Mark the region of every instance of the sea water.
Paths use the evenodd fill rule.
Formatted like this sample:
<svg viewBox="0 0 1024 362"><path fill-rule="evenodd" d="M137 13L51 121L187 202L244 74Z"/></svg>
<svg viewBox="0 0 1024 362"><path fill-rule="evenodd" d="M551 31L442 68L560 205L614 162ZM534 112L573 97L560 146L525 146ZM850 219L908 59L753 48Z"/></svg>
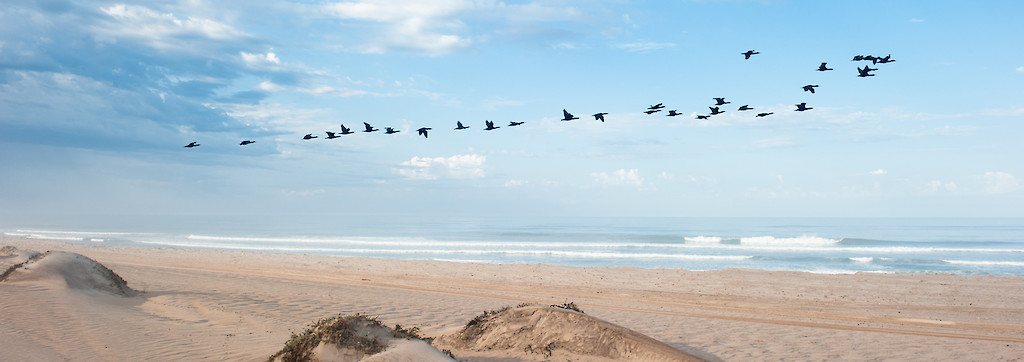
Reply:
<svg viewBox="0 0 1024 362"><path fill-rule="evenodd" d="M1024 275L1024 218L674 218L524 217L506 218L460 217L309 215L283 218L266 216L164 215L160 216L128 216L0 226L5 235L99 244L245 251L485 263L538 263L562 265L710 270L737 268L835 273L875 272L888 273L949 273L961 275Z"/></svg>

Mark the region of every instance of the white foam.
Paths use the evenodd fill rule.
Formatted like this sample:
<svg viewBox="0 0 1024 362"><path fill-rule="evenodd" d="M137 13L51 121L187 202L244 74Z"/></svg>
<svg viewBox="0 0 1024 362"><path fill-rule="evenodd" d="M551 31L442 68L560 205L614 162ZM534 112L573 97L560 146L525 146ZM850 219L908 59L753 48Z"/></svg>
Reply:
<svg viewBox="0 0 1024 362"><path fill-rule="evenodd" d="M695 236L697 237L685 237L684 240L688 242L703 244L715 244L720 243L724 239L720 237Z"/></svg>
<svg viewBox="0 0 1024 362"><path fill-rule="evenodd" d="M767 246L814 246L818 247L823 246L831 246L839 243L842 239L831 239L814 236L804 236L789 238L777 238L773 236L761 236L757 237L747 237L739 239L742 245Z"/></svg>
<svg viewBox="0 0 1024 362"><path fill-rule="evenodd" d="M870 263L874 261L874 257L850 257L849 259L854 262L861 263Z"/></svg>
<svg viewBox="0 0 1024 362"><path fill-rule="evenodd" d="M1010 261L977 261L955 260L944 260L942 261L950 264L967 265L971 265L994 266L1007 266L1024 267L1024 262Z"/></svg>

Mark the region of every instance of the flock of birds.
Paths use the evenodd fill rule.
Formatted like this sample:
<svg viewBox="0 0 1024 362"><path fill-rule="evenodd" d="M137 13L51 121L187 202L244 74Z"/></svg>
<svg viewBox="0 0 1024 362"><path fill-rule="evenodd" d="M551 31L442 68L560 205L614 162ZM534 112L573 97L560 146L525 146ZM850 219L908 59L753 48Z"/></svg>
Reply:
<svg viewBox="0 0 1024 362"><path fill-rule="evenodd" d="M714 97L715 104L707 108L711 111L707 114L697 114L696 119L708 119L713 116L725 113L720 107L731 103L723 97ZM856 55L851 61L871 61L873 65L890 63L895 61L890 54L884 57L878 57L870 55ZM342 136L357 133L341 123L341 132L327 131L325 139L335 139ZM869 77L876 75L870 73L879 69L866 65L862 68L857 67L859 77ZM665 107L662 102L647 108L644 112L649 115L662 111ZM580 119L563 108L563 118L559 121L570 121ZM794 111L803 112L814 108L808 107L806 101L795 105ZM380 131L367 122L363 122L364 128L362 132L369 133ZM484 130L488 132L502 127L495 126L493 121L486 120ZM814 94L816 89L819 85L809 84L802 87L803 91ZM429 127L422 127L416 130L419 135L428 138L428 132L433 129ZM753 49L739 54L744 55L744 59L750 59L752 55L761 54ZM601 112L591 115L597 120L604 122L607 112ZM821 72L835 70L827 67L827 62L822 62L816 70ZM402 132L392 127L385 127L384 134L394 134ZM457 121L454 130L465 130L471 127L463 125L462 121ZM673 109L667 111L666 116L674 117L684 115ZM750 111L755 109L747 105L738 106L738 111ZM773 112L759 112L754 117L766 117L775 113ZM304 136L303 140L316 139L320 137L311 133ZM520 126L526 122L511 121L507 127ZM244 146L255 143L255 140L242 140L239 145ZM194 141L183 147L187 148L199 147L199 143Z"/></svg>

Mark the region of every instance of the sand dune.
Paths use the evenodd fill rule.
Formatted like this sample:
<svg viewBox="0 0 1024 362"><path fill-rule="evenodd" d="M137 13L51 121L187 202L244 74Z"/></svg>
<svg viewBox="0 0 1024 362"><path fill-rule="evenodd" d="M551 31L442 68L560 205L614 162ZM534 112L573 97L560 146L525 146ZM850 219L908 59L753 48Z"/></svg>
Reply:
<svg viewBox="0 0 1024 362"><path fill-rule="evenodd" d="M26 250L62 250L95 259L124 278L137 294L128 297L105 291L73 288L59 272L46 277L15 276L0 285L0 360L224 360L263 361L282 349L292 334L325 317L361 313L378 318L386 325L420 326L423 336L440 338L457 332L481 312L526 302L547 305L573 300L589 315L642 334L687 353L708 359L741 360L876 360L1015 360L1024 354L1024 277L961 277L949 275L820 275L803 273L732 270L697 272L683 270L623 268L580 268L544 265L498 265L172 249L73 244L54 241L0 237L0 245L16 246L0 255L0 266L28 258ZM493 360L527 360L541 354L517 352L489 358L475 343L451 350L458 358L477 359L475 352ZM75 257L52 258L56 264L84 262ZM539 334L546 348L550 337ZM552 357L568 351L555 348ZM99 288L106 282L84 283ZM30 272L44 274L39 265Z"/></svg>
<svg viewBox="0 0 1024 362"><path fill-rule="evenodd" d="M32 251L19 252L15 251L19 256L29 256L25 261L10 266L0 279L14 283L19 282L36 281L44 283L54 283L58 287L62 284L68 288L84 293L107 293L118 296L129 297L136 294L119 275L96 261L82 255L74 253L55 251L40 253Z"/></svg>

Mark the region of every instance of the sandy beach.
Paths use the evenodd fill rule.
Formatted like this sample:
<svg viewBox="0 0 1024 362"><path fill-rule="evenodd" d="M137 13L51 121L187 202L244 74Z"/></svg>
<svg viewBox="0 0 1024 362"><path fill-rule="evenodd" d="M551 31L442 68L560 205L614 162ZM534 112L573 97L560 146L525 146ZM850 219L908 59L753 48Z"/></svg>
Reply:
<svg viewBox="0 0 1024 362"><path fill-rule="evenodd" d="M1010 361L1024 359L1024 277L966 277L945 275L865 274L839 275L741 270L703 271L664 269L570 267L547 265L503 265L218 251L121 247L2 237L0 245L41 252L56 250L81 254L113 270L138 294L124 296L72 288L58 279L15 277L0 284L0 360L264 360L281 349L289 337L320 318L358 313L377 317L387 325L418 326L425 336L440 337L457 331L482 312L525 303L545 305L575 302L586 314L650 337L691 355L710 360L961 360ZM451 349L456 358L502 360L566 358L518 353L507 354Z"/></svg>

